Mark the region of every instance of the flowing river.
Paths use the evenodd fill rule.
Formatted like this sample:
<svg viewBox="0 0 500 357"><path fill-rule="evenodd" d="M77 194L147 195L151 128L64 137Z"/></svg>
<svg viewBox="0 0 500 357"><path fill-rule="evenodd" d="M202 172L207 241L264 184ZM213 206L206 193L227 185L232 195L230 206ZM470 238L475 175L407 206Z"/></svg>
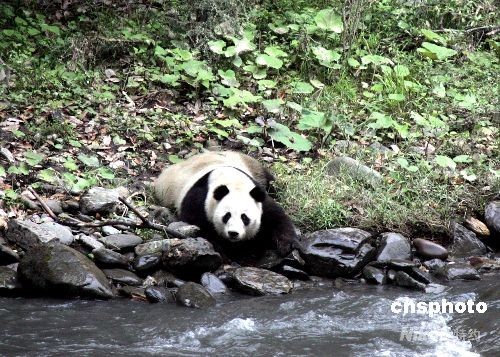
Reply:
<svg viewBox="0 0 500 357"><path fill-rule="evenodd" d="M204 310L186 308L170 304L155 304L126 300L99 301L40 299L20 299L0 298L0 321L1 327L0 356L193 356L383 356L500 356L500 283L497 274L483 276L483 281L454 282L448 284L446 290L437 294L426 294L388 286L374 286L358 283L346 284L337 289L328 283L316 288L296 291L285 296L218 298L217 306ZM390 311L393 301L439 301L443 298L453 302L470 300L487 303L486 313L426 314L396 314Z"/></svg>

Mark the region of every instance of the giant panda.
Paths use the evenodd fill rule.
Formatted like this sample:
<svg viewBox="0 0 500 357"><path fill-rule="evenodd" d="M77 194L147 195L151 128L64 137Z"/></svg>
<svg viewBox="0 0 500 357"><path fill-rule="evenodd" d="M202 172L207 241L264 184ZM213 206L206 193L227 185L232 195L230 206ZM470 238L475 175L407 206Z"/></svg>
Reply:
<svg viewBox="0 0 500 357"><path fill-rule="evenodd" d="M215 247L224 250L223 255L240 257L249 254L257 254L267 249L276 249L281 256L286 256L291 250L297 240L296 231L291 220L284 211L268 194L269 183L273 178L272 174L256 160L246 155L231 151L221 151L217 152L207 152L195 155L182 162L167 167L154 182L155 195L164 206L175 208L180 220L196 225L201 228L202 234L214 243Z"/></svg>

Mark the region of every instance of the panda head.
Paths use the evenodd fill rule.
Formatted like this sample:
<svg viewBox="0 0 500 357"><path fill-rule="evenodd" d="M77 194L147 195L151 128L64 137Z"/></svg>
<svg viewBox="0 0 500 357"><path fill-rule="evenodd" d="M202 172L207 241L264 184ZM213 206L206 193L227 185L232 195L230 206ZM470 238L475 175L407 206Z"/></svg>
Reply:
<svg viewBox="0 0 500 357"><path fill-rule="evenodd" d="M218 235L224 239L233 242L245 241L254 238L260 229L262 212L263 212L262 203L266 197L266 192L247 177L232 172L233 176L226 176L223 182L218 182L208 194L206 209L207 217L214 227Z"/></svg>

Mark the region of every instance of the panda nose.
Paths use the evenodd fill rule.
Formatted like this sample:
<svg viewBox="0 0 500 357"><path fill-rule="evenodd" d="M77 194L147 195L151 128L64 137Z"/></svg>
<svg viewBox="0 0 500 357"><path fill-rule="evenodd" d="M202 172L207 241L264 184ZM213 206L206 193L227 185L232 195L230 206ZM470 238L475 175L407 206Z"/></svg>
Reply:
<svg viewBox="0 0 500 357"><path fill-rule="evenodd" d="M228 234L230 238L237 238L239 234L238 232L234 231L228 231Z"/></svg>

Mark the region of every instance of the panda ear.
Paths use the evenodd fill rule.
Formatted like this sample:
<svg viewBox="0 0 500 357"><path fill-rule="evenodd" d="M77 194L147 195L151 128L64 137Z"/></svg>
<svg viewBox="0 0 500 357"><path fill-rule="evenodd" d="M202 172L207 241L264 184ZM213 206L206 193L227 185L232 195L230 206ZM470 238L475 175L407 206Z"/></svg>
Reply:
<svg viewBox="0 0 500 357"><path fill-rule="evenodd" d="M265 200L266 196L266 194L264 190L257 186L256 185L250 192L251 197L255 199L254 200L258 202L262 202Z"/></svg>
<svg viewBox="0 0 500 357"><path fill-rule="evenodd" d="M229 193L229 189L224 185L220 185L222 186L218 186L214 191L213 195L214 199L218 201L220 200Z"/></svg>

